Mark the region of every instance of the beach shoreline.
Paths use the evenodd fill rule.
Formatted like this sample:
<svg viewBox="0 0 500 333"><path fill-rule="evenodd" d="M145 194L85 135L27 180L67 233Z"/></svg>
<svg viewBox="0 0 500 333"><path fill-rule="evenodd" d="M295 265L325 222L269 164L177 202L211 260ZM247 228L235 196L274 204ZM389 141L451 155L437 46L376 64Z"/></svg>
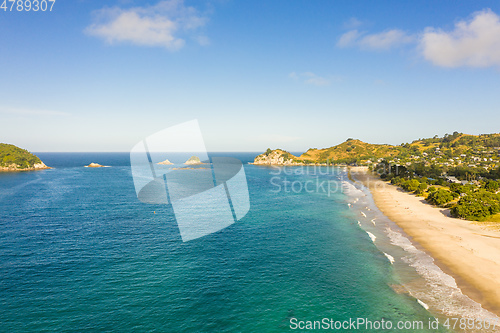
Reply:
<svg viewBox="0 0 500 333"><path fill-rule="evenodd" d="M453 277L464 294L482 305L485 309L500 317L500 232L485 228L476 223L454 218L449 215L449 210L437 208L425 202L424 198L408 193L370 173L366 167L353 167L349 169L351 178L368 188L378 209L404 231L418 247L428 253L442 270Z"/></svg>

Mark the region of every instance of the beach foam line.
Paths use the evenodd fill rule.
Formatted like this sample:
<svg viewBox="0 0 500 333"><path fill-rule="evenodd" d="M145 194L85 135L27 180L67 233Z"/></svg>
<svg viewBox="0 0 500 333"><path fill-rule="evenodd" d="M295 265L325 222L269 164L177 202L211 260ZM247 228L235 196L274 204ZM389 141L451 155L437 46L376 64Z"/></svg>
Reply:
<svg viewBox="0 0 500 333"><path fill-rule="evenodd" d="M366 231L373 243L374 241L375 243L376 237L373 233Z"/></svg>
<svg viewBox="0 0 500 333"><path fill-rule="evenodd" d="M428 310L429 308L429 306L425 303L419 299L417 299L417 301L424 309Z"/></svg>
<svg viewBox="0 0 500 333"><path fill-rule="evenodd" d="M390 262L392 264L393 264L395 260L393 256L390 255L385 252L383 252L384 254Z"/></svg>
<svg viewBox="0 0 500 333"><path fill-rule="evenodd" d="M365 195L363 191L357 188L351 183L347 181L343 181L342 184L342 188L347 195L357 197L364 195Z"/></svg>
<svg viewBox="0 0 500 333"><path fill-rule="evenodd" d="M454 317L474 318L480 320L486 318L499 322L499 318L494 314L485 309L478 303L471 299L461 291L453 277L445 273L435 264L434 259L424 252L416 248L409 239L400 233L387 227L386 231L391 243L392 244L401 248L408 254L403 259L408 265L416 269L417 273L425 279L430 290L422 291L406 285L410 294L417 299L422 306L427 309L425 303L418 298L422 298L432 302L433 306L439 308L444 314Z"/></svg>

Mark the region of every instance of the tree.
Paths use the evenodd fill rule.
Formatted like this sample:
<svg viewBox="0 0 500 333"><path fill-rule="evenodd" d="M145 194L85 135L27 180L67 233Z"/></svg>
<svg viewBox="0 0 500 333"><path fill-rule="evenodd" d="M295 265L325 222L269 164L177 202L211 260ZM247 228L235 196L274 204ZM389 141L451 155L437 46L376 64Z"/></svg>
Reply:
<svg viewBox="0 0 500 333"><path fill-rule="evenodd" d="M500 186L498 182L491 180L490 180L485 184L484 189L490 192L496 193L498 190Z"/></svg>
<svg viewBox="0 0 500 333"><path fill-rule="evenodd" d="M417 188L418 190L420 184L418 180L414 179L410 179L412 180L408 180L403 183L402 186L406 191L413 192L417 191Z"/></svg>
<svg viewBox="0 0 500 333"><path fill-rule="evenodd" d="M476 192L467 194L461 198L455 207L451 211L454 216L470 220L474 220L478 221L483 220L490 216L500 212L500 196L482 189Z"/></svg>
<svg viewBox="0 0 500 333"><path fill-rule="evenodd" d="M272 151L269 147L266 151L265 155L268 156L272 153Z"/></svg>
<svg viewBox="0 0 500 333"><path fill-rule="evenodd" d="M449 190L440 189L438 190L433 192L429 194L428 198L427 196L427 201L435 205L440 206L441 206L453 200L454 199L452 194Z"/></svg>
<svg viewBox="0 0 500 333"><path fill-rule="evenodd" d="M416 191L414 192L418 195L423 195L424 191L427 190L428 185L425 183L420 183Z"/></svg>

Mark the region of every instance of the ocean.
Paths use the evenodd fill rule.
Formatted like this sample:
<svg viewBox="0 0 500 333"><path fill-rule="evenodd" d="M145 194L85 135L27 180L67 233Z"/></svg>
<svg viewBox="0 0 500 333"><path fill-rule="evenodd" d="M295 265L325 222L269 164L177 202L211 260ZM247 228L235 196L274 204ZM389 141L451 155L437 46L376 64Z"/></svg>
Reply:
<svg viewBox="0 0 500 333"><path fill-rule="evenodd" d="M394 332L402 324L400 331L439 332L453 331L442 324L451 317L484 318L493 316L462 294L451 277L443 273L426 254L414 247L401 230L378 211L368 191L349 181L346 169L331 167L292 167L276 168L248 165L258 153L213 153L209 156L234 156L244 163L250 198L250 210L241 220L218 232L187 242L182 241L171 206L146 204L136 198L128 153L36 153L52 169L34 172L0 173L0 332L80 331L91 332L282 332L309 331L308 327L334 332L335 325L365 321L357 330L361 332ZM109 168L84 168L90 161L109 166ZM437 328L429 326L437 320L441 323Z"/></svg>

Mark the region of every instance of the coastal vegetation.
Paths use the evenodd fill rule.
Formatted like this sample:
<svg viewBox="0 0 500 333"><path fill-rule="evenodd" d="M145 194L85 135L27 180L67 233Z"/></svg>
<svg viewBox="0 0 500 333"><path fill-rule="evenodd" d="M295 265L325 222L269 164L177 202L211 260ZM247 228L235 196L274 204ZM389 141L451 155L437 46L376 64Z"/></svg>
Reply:
<svg viewBox="0 0 500 333"><path fill-rule="evenodd" d="M453 216L469 220L482 221L494 219L496 214L500 214L500 196L499 192L500 166L500 134L488 134L476 136L455 132L440 138L420 139L408 144L401 145L408 150L403 154L395 157L385 158L372 167L382 178L388 180L406 190L425 197L428 202L437 206L449 208ZM416 182L423 181L432 185L437 185L440 189L433 191L416 189Z"/></svg>
<svg viewBox="0 0 500 333"><path fill-rule="evenodd" d="M38 157L24 149L15 146L11 144L0 143L0 168L7 170L24 170L35 169L37 165L43 165L42 161Z"/></svg>
<svg viewBox="0 0 500 333"><path fill-rule="evenodd" d="M430 203L437 206L449 208L452 215L460 218L479 221L500 219L500 193L500 134L469 135L457 132L440 137L436 136L430 138L419 139L409 143L403 143L398 146L383 144L372 144L351 138L336 146L320 149L312 148L297 157L281 149L273 150L269 149L263 154L256 157L254 164L303 165L311 164L320 165L364 165L380 175L381 179L387 180L407 191L423 197Z"/></svg>

